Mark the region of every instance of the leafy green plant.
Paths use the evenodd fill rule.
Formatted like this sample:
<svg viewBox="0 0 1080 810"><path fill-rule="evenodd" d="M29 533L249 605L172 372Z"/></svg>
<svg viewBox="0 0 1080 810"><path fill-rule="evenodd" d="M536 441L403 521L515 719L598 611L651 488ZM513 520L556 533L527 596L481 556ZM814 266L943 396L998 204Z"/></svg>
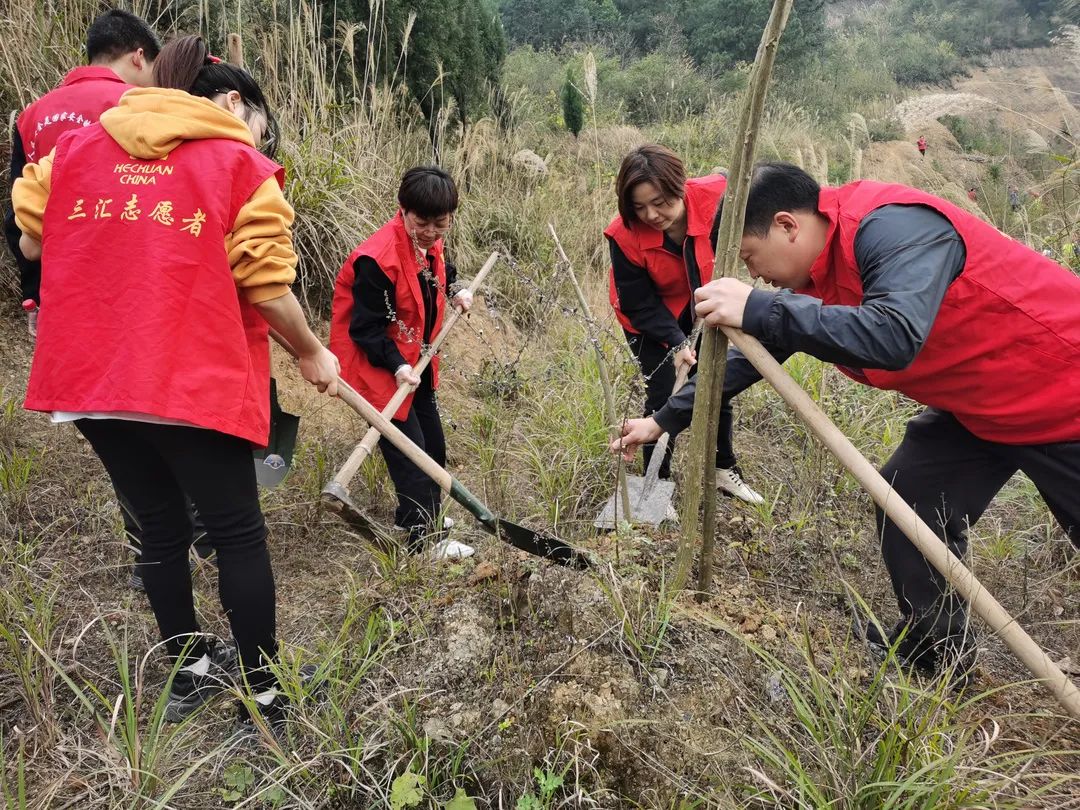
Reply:
<svg viewBox="0 0 1080 810"><path fill-rule="evenodd" d="M126 632L118 637L103 617L90 624L99 624L115 668L111 679L77 681L57 660L32 639L34 649L48 664L91 718L111 755L102 757L100 774L115 794L167 804L204 765L220 755L223 746L213 746L204 754L191 756L196 720L201 713L201 708L180 723L171 724L165 718L169 693L168 684L179 669L182 659L175 663L164 688L153 689L146 682L146 668L152 652L137 663L131 659L129 642ZM155 691L158 695L151 703L146 693ZM90 630L89 626L83 629L83 636Z"/></svg>
<svg viewBox="0 0 1080 810"><path fill-rule="evenodd" d="M241 800L255 784L256 778L254 773L250 766L238 762L234 762L225 768L222 774L223 787L218 790L223 800L229 802L235 802Z"/></svg>
<svg viewBox="0 0 1080 810"><path fill-rule="evenodd" d="M556 794L563 785L565 780L565 772L557 773L545 768L535 767L533 772L536 791L527 793L521 796L515 805L515 810L547 810L551 807Z"/></svg>

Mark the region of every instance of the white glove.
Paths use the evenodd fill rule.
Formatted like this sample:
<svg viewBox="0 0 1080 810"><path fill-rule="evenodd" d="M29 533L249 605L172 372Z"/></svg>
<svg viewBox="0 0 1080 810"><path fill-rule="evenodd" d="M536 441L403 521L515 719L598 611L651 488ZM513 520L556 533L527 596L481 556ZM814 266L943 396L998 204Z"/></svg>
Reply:
<svg viewBox="0 0 1080 810"><path fill-rule="evenodd" d="M413 367L409 364L402 364L395 372L395 380L399 386L406 384L413 386L418 386L421 381L420 377L414 372Z"/></svg>
<svg viewBox="0 0 1080 810"><path fill-rule="evenodd" d="M468 289L463 289L456 294L453 298L454 305L460 308L463 313L469 311L473 303L473 293Z"/></svg>

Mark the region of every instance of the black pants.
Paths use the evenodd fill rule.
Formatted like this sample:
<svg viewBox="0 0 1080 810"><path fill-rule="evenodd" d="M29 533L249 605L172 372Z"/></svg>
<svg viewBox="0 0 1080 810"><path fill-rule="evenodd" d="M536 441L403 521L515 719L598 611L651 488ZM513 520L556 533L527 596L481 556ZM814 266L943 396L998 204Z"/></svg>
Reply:
<svg viewBox="0 0 1080 810"><path fill-rule="evenodd" d="M252 688L262 688L273 680L263 667L276 653L275 588L249 442L242 439L206 429L115 420L81 420L75 423L101 459L118 490L126 494L142 530L142 571L146 592L170 656L178 657L193 633L198 633L188 561L188 550L193 538L193 526L185 492L196 502L218 559L220 597ZM197 638L188 655L198 658L207 650L203 641Z"/></svg>
<svg viewBox="0 0 1080 810"><path fill-rule="evenodd" d="M649 416L663 407L671 396L676 376L673 359L664 346L644 336L623 330L646 379L646 394L643 416ZM735 466L736 460L733 449L733 412L730 400L726 400L722 403L716 446L716 467L725 469ZM671 459L674 448L674 438L670 438L659 476L664 480L671 477ZM647 470L655 444L643 445L644 466ZM696 374L696 365L690 375Z"/></svg>
<svg viewBox="0 0 1080 810"><path fill-rule="evenodd" d="M124 530L129 544L135 555L135 566L141 566L142 545L142 529L133 507L128 499L113 482L114 489L118 502L124 526ZM200 558L207 559L213 552L213 548L207 536L206 530L200 515L190 499L186 499L193 526L193 547Z"/></svg>
<svg viewBox="0 0 1080 810"><path fill-rule="evenodd" d="M379 445L386 461L388 470L396 490L398 502L395 514L395 524L409 530L409 549L415 553L421 549L423 537L432 531L435 518L441 510L441 490L436 483L385 438L380 438ZM420 384L415 392L410 410L405 420L391 420L397 427L441 466L446 464L446 446L429 368L423 372Z"/></svg>
<svg viewBox="0 0 1080 810"><path fill-rule="evenodd" d="M904 439L881 473L929 526L935 529L962 560L967 548L966 528L975 524L999 490L1018 469L1027 474L1073 543L1080 547L1080 442L1020 446L994 443L976 437L948 413L929 408L908 423ZM904 619L912 623L911 633L917 637L930 636L940 639L962 631L966 616L965 604L947 589L945 581L898 528L877 509L877 522L883 555Z"/></svg>

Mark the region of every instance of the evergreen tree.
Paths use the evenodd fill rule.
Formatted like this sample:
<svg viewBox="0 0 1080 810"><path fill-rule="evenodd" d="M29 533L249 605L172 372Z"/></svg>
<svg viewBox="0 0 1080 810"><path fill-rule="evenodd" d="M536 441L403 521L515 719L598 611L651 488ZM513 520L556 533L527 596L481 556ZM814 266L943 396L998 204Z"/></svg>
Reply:
<svg viewBox="0 0 1080 810"><path fill-rule="evenodd" d="M568 68L565 81L561 89L561 96L563 116L566 127L577 138L584 124L585 106L583 96L574 83L572 71Z"/></svg>
<svg viewBox="0 0 1080 810"><path fill-rule="evenodd" d="M437 3L418 0L338 0L334 9L324 6L327 35L331 37L333 14L338 21L371 24L375 29L375 39L381 44L377 70L378 78L402 77L433 128L445 106L453 102L462 125L484 110L489 88L497 86L506 52L506 43L495 0L441 0ZM358 47L356 68L362 75L367 55ZM374 20L370 17L373 5L378 13Z"/></svg>

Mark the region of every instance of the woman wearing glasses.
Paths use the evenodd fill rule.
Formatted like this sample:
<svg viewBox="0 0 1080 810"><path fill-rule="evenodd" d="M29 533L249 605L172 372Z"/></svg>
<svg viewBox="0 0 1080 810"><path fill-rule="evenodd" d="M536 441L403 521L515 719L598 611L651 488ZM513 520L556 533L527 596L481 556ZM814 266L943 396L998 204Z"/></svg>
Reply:
<svg viewBox="0 0 1080 810"><path fill-rule="evenodd" d="M399 213L352 252L338 274L334 294L330 346L341 361L343 378L382 411L402 383L415 387L392 417L393 423L441 466L445 466L445 441L435 394L438 384L438 357L419 375L413 369L425 347L441 329L447 295L456 282L456 269L445 261L443 238L450 227L458 204L458 192L450 175L435 166L413 167L403 175L398 193ZM434 559L452 559L472 556L474 548L446 537L447 525L436 525L441 507L440 487L383 437L379 443L398 496L395 524L408 533L407 551L419 554L432 539ZM470 291L462 290L453 296L453 304L468 312L472 302Z"/></svg>

